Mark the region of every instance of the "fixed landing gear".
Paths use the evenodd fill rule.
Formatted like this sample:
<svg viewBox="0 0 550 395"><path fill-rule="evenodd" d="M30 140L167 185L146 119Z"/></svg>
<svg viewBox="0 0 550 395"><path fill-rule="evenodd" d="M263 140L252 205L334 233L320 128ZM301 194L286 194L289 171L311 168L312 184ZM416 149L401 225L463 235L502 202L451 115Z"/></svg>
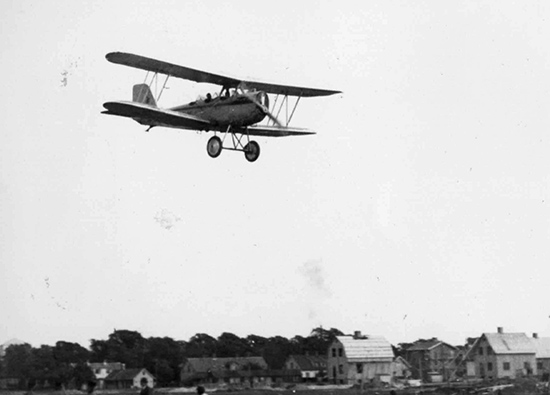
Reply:
<svg viewBox="0 0 550 395"><path fill-rule="evenodd" d="M215 158L219 156L220 155L223 148L222 140L217 136L213 136L208 140L207 147L207 152L210 157Z"/></svg>
<svg viewBox="0 0 550 395"><path fill-rule="evenodd" d="M229 127L228 129L224 134L223 140L219 137L215 135L208 140L207 147L207 152L210 157L216 158L220 155L222 150L227 150L240 151L244 152L246 160L250 162L253 162L257 160L260 154L260 146L256 141L250 140L248 134L231 132ZM227 134L231 134L231 139L233 147L224 147L223 143ZM245 135L248 141L245 146L241 141Z"/></svg>

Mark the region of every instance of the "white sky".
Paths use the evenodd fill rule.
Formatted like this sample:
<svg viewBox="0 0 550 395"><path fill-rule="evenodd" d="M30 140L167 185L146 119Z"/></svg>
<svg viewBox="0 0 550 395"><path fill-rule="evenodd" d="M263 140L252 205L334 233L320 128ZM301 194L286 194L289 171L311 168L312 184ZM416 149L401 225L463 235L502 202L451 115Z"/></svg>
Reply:
<svg viewBox="0 0 550 395"><path fill-rule="evenodd" d="M90 338L104 339L115 329L137 330L145 336L168 336L185 341L198 332L219 336L224 330L241 336L306 335L315 326L382 335L394 344L434 336L455 344L497 328L550 336L550 310L548 306L550 239L550 6L549 2L333 1L235 2L195 1L129 1L21 1L0 3L1 136L0 151L0 343L15 336L36 346L66 339L88 347ZM144 81L144 72L108 63L103 56L110 51L131 52L213 72L271 82L342 90L345 94L302 101L292 124L315 129L315 137L258 139L263 152L257 163L247 163L242 154L226 151L215 161L206 155L207 134L158 128L149 133L131 120L99 114L105 101L130 99L132 84ZM169 106L188 102L209 87L172 79L160 105Z"/></svg>

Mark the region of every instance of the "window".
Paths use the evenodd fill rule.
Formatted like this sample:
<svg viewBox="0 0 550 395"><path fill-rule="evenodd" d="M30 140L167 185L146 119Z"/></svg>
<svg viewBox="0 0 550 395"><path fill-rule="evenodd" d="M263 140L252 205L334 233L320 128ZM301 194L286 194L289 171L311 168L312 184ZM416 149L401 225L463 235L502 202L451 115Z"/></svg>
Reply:
<svg viewBox="0 0 550 395"><path fill-rule="evenodd" d="M486 355L491 355L492 351L490 346L487 346L486 353Z"/></svg>
<svg viewBox="0 0 550 395"><path fill-rule="evenodd" d="M341 348L339 348L338 352L339 350L339 357L342 357L343 355L343 349Z"/></svg>
<svg viewBox="0 0 550 395"><path fill-rule="evenodd" d="M339 366L339 374L343 374L344 372L343 366L341 363Z"/></svg>
<svg viewBox="0 0 550 395"><path fill-rule="evenodd" d="M490 362L488 362L487 365L487 369L488 371L492 371L493 369L493 364Z"/></svg>
<svg viewBox="0 0 550 395"><path fill-rule="evenodd" d="M483 355L483 348L481 347L480 346L478 350L479 354L479 355Z"/></svg>
<svg viewBox="0 0 550 395"><path fill-rule="evenodd" d="M357 363L356 366L357 373L359 374L363 373L363 364L361 363Z"/></svg>
<svg viewBox="0 0 550 395"><path fill-rule="evenodd" d="M503 370L508 371L510 370L510 363L508 362L503 362Z"/></svg>
<svg viewBox="0 0 550 395"><path fill-rule="evenodd" d="M332 348L332 357L336 357L336 349L334 348Z"/></svg>
<svg viewBox="0 0 550 395"><path fill-rule="evenodd" d="M334 365L332 370L333 374L333 378L336 378L337 374L336 372L336 368Z"/></svg>
<svg viewBox="0 0 550 395"><path fill-rule="evenodd" d="M543 368L543 363L541 362L537 362L537 368L538 370L542 370Z"/></svg>

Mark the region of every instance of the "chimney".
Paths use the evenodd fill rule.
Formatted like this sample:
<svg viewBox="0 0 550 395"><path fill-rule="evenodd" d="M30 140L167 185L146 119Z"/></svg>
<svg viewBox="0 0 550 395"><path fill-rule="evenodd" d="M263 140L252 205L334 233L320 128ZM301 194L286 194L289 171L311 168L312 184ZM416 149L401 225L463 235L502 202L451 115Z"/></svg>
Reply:
<svg viewBox="0 0 550 395"><path fill-rule="evenodd" d="M358 330L354 331L354 336L352 336L356 339L358 339L362 337L361 331L356 331Z"/></svg>
<svg viewBox="0 0 550 395"><path fill-rule="evenodd" d="M503 332L503 327L497 327L497 332L500 334L504 333Z"/></svg>
<svg viewBox="0 0 550 395"><path fill-rule="evenodd" d="M534 339L538 339L538 333L533 333L532 336Z"/></svg>

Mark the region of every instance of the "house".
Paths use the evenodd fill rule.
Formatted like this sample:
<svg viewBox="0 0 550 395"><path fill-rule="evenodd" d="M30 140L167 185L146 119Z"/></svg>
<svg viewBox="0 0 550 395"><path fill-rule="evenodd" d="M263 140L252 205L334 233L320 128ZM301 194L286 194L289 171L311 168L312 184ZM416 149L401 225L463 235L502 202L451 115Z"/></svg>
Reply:
<svg viewBox="0 0 550 395"><path fill-rule="evenodd" d="M412 368L412 374L414 378L426 381L431 381L444 379L448 379L452 369L451 364L455 359L457 352L457 348L436 338L426 340L418 340L405 350L405 358L410 364Z"/></svg>
<svg viewBox="0 0 550 395"><path fill-rule="evenodd" d="M116 370L110 373L105 379L105 389L120 389L139 388L141 385L141 380L145 378L147 381L147 386L154 388L156 379L146 368L137 368L133 369Z"/></svg>
<svg viewBox="0 0 550 395"><path fill-rule="evenodd" d="M362 385L370 383L376 383L381 381L388 382L391 380L392 373L392 363L394 359L394 354L390 343L384 338L380 336L363 336L360 331L356 331L354 336L337 336L333 343L329 346L327 361L328 379L336 384L357 384Z"/></svg>
<svg viewBox="0 0 550 395"><path fill-rule="evenodd" d="M302 381L320 381L325 377L327 368L327 360L326 356L297 355L290 355L285 362L284 366L286 370L299 370L301 375Z"/></svg>
<svg viewBox="0 0 550 395"><path fill-rule="evenodd" d="M104 361L99 363L89 363L87 364L90 368L94 374L97 382L96 389L101 389L105 388L105 380L111 373L124 370L125 368L125 364L117 362L108 362Z"/></svg>
<svg viewBox="0 0 550 395"><path fill-rule="evenodd" d="M537 374L547 381L550 375L550 338L539 338L537 333L533 333L533 335L531 339L535 348L535 353Z"/></svg>
<svg viewBox="0 0 550 395"><path fill-rule="evenodd" d="M531 339L524 333L505 333L502 327L498 327L496 333L483 333L474 344L466 356L467 376L484 379L513 378L524 376L536 375L537 371L536 356L536 349Z"/></svg>
<svg viewBox="0 0 550 395"><path fill-rule="evenodd" d="M217 358L214 357L210 358L189 358L183 363L180 374L180 380L183 385L212 384L219 384L224 383L228 384L253 386L256 384L269 384L274 381L283 381L291 373L287 372L269 370L268 366L263 357L251 357Z"/></svg>
<svg viewBox="0 0 550 395"><path fill-rule="evenodd" d="M0 376L0 390L15 390L20 389L21 385L21 379L15 377L5 376Z"/></svg>

